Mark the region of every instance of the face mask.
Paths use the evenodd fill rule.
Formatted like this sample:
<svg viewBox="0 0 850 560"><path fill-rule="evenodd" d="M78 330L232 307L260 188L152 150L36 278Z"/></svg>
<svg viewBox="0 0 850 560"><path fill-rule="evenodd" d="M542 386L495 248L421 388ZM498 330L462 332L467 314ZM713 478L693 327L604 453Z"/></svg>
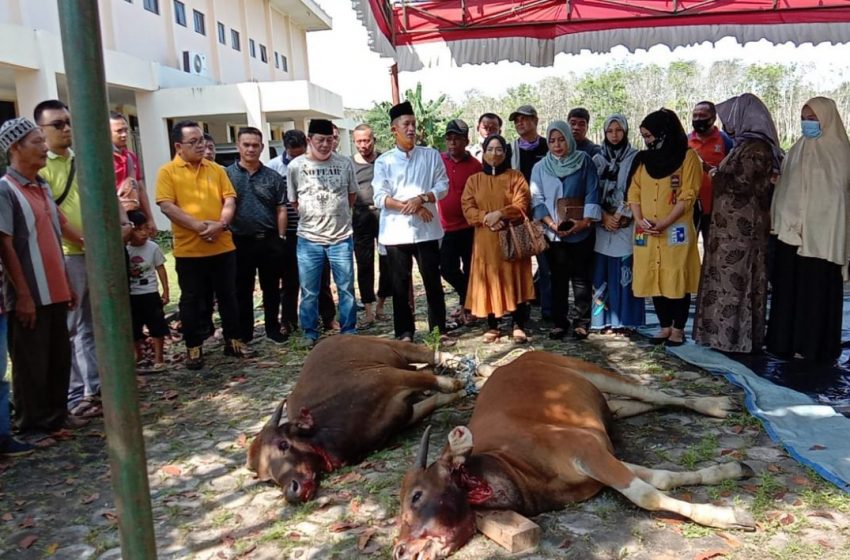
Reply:
<svg viewBox="0 0 850 560"><path fill-rule="evenodd" d="M494 168L498 167L505 159L505 154L499 154L489 153L485 152L483 156L484 161L489 165Z"/></svg>
<svg viewBox="0 0 850 560"><path fill-rule="evenodd" d="M663 144L663 138L659 137L656 137L652 142L646 143L647 149L650 150L656 150L660 149Z"/></svg>
<svg viewBox="0 0 850 560"><path fill-rule="evenodd" d="M822 134L822 132L819 121L807 120L802 120L801 123L802 128L802 132L805 137L814 139L819 138Z"/></svg>
<svg viewBox="0 0 850 560"><path fill-rule="evenodd" d="M711 119L696 119L692 121L692 126L694 130L698 133L703 134L709 131L712 125Z"/></svg>

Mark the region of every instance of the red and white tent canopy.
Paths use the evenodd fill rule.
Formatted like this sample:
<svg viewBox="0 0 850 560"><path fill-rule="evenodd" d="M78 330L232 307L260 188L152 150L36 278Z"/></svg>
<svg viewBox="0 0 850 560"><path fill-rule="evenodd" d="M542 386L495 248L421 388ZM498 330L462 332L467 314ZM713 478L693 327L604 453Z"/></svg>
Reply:
<svg viewBox="0 0 850 560"><path fill-rule="evenodd" d="M840 43L850 41L850 0L637 0L351 0L359 16L369 33L372 50L397 61L400 70L413 71L429 67L487 63L508 60L539 66L551 66L557 53L578 53L585 49L603 53L620 44L632 50L663 44L674 47L734 37L742 44L763 39L776 43Z"/></svg>

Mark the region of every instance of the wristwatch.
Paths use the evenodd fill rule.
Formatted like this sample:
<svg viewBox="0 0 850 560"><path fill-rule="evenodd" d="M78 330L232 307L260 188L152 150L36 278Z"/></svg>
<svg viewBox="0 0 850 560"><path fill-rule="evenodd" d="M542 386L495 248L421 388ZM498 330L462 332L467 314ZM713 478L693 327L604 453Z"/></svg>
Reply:
<svg viewBox="0 0 850 560"><path fill-rule="evenodd" d="M222 220L220 222L222 226L224 231L226 231L230 230L230 225L226 222Z"/></svg>

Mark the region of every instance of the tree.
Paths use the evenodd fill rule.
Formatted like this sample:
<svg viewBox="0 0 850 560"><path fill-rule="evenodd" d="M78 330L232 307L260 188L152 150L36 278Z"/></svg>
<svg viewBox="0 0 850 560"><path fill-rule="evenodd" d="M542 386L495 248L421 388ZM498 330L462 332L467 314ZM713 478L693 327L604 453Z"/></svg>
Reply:
<svg viewBox="0 0 850 560"><path fill-rule="evenodd" d="M404 97L412 106L417 123L416 144L433 147L441 151L445 149L445 140L444 136L446 124L459 115L460 111L447 112L445 105L447 97L444 93L435 100L427 101L423 100L421 83L417 83L416 88L412 90L406 90ZM373 129L379 150L386 150L392 148L395 143L390 128L389 111L393 105L389 102L381 102L368 110L364 116L364 122Z"/></svg>

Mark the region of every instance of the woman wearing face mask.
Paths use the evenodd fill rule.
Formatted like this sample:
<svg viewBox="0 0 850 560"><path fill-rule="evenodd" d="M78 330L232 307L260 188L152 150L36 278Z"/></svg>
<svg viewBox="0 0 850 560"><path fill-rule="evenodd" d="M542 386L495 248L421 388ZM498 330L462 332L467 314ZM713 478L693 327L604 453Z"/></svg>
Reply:
<svg viewBox="0 0 850 560"><path fill-rule="evenodd" d="M713 173L714 210L711 215L710 232L706 242L694 329L695 342L723 351L746 353L760 350L763 345L766 321L767 283L766 259L770 224L770 202L773 184L778 176L783 156L773 120L766 106L754 94L746 93L716 105L726 131L733 135L734 147Z"/></svg>
<svg viewBox="0 0 850 560"><path fill-rule="evenodd" d="M507 223L522 220L528 211L530 198L529 188L522 174L518 171L510 169L510 162L506 157L507 143L500 135L491 135L483 142L483 171L472 175L467 181L461 201L462 210L468 222L475 227L469 286L465 306L475 316L487 318L488 329L483 338L484 343L492 343L499 339L498 319L510 311L514 322L512 337L515 342L522 343L527 341L525 329L529 314L528 301L534 297L530 258L509 262L502 257L498 231L504 228Z"/></svg>
<svg viewBox="0 0 850 560"><path fill-rule="evenodd" d="M850 188L850 142L834 101L823 97L815 97L806 102L801 111L803 136L792 146L783 164L781 177L775 191L771 209L772 233L777 236L773 273L771 277L772 293L767 335L767 350L776 355L832 364L840 355L843 307L842 280L846 280L850 246L848 242L850 203L848 192Z"/></svg>
<svg viewBox="0 0 850 560"><path fill-rule="evenodd" d="M635 328L643 325L645 321L645 306L643 298L635 298L632 292L633 244L634 227L632 211L625 199L630 168L638 151L630 145L628 138L628 123L625 117L619 114L608 116L604 124L605 137L601 154L592 157L600 176L599 187L603 219L597 224L595 245L596 259L593 279L594 293L592 309L592 326L610 332L618 331L631 335Z"/></svg>
<svg viewBox="0 0 850 560"><path fill-rule="evenodd" d="M700 268L693 217L693 207L698 194L702 178L702 167L698 156L688 145L687 136L676 114L668 109L662 109L648 115L639 126L646 148L635 157L628 198L635 220L633 289L635 297L652 297L661 330L651 339L652 343L679 347L685 341L684 329L687 319L691 296L698 289Z"/></svg>
<svg viewBox="0 0 850 560"><path fill-rule="evenodd" d="M553 320L555 324L548 337L555 340L563 339L570 327L575 338L584 340L589 334L592 293L592 269L594 253L594 231L592 223L601 220L602 212L599 204L598 173L589 155L578 150L569 125L562 121L553 121L546 130L550 153L534 165L531 176L531 186L533 217L544 224L550 245L546 253L551 272ZM568 301L570 284L572 284L574 304L570 310Z"/></svg>

